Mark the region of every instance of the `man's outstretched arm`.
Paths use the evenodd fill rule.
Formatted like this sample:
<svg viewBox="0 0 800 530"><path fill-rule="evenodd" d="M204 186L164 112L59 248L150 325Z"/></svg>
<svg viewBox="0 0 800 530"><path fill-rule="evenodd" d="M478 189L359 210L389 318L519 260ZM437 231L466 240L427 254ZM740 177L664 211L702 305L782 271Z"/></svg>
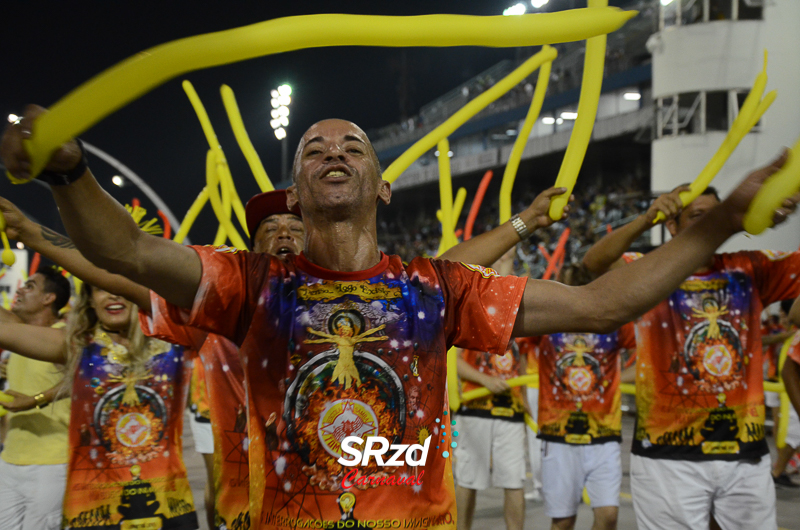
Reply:
<svg viewBox="0 0 800 530"><path fill-rule="evenodd" d="M666 220L672 219L680 213L682 206L679 195L681 191L687 190L689 186L682 186L670 192L659 196L647 210L631 222L606 235L589 249L583 259L583 263L587 270L595 276L599 276L612 269L624 264L622 256L640 236L654 226L654 221L659 213L663 213Z"/></svg>
<svg viewBox="0 0 800 530"><path fill-rule="evenodd" d="M0 196L0 211L6 219L8 237L18 241L66 270L81 280L101 289L128 299L146 312L150 314L150 290L120 275L111 273L92 264L80 253L70 239L30 220L12 203ZM2 320L2 310L0 310L0 320Z"/></svg>
<svg viewBox="0 0 800 530"><path fill-rule="evenodd" d="M193 250L166 239L150 235L140 230L126 210L100 187L89 169L78 180L68 185L52 186L52 190L67 232L79 251L91 262L107 271L121 275L156 292L168 301L180 307L191 307L198 288L202 272L200 259ZM31 106L26 109L25 117L22 122L8 127L0 145L0 154L9 172L21 179L29 179L30 162L22 140L30 137L35 118L46 110ZM60 173L68 172L80 163L81 154L74 141L63 145L51 158L46 169Z"/></svg>
<svg viewBox="0 0 800 530"><path fill-rule="evenodd" d="M506 252L520 242L520 237L510 220L493 229L461 243L441 255L440 259L491 267ZM554 223L548 213L552 197L563 194L567 188L553 188L544 191L537 196L528 208L518 215L531 233L536 230L548 227ZM565 209L565 213L569 213L569 205Z"/></svg>
<svg viewBox="0 0 800 530"><path fill-rule="evenodd" d="M709 261L718 247L727 239L742 229L742 220L751 201L765 180L783 166L788 156L785 152L778 160L752 173L722 202L672 240L640 259L620 269L613 270L584 286L574 287L538 280L528 282L514 328L514 336L529 336L569 331L607 333L636 318L670 295L684 279ZM800 201L800 192L787 200L775 211L773 219L776 224L784 221Z"/></svg>

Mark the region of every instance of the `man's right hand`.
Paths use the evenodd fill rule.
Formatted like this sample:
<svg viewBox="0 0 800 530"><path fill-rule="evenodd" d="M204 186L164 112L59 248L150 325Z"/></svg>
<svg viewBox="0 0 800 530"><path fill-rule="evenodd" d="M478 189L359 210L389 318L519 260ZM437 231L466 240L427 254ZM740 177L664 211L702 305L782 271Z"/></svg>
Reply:
<svg viewBox="0 0 800 530"><path fill-rule="evenodd" d="M0 196L0 212L6 220L7 227L6 231L9 238L23 243L27 245L35 233L37 225L25 216L13 203Z"/></svg>
<svg viewBox="0 0 800 530"><path fill-rule="evenodd" d="M680 192L687 191L691 188L687 185L682 185L670 192L661 195L653 202L644 215L648 225L652 225L655 221L659 213L663 214L664 218L661 223L677 217L681 213L683 206L680 196Z"/></svg>
<svg viewBox="0 0 800 530"><path fill-rule="evenodd" d="M489 390L494 394L501 394L511 389L505 380L497 377L485 376L482 382L483 386Z"/></svg>
<svg viewBox="0 0 800 530"><path fill-rule="evenodd" d="M25 110L22 119L17 122L8 125L0 142L0 157L9 173L16 178L27 182L32 179L31 170L31 162L29 154L24 146L24 140L30 139L36 118L48 111L44 108L36 105L28 105ZM82 156L80 148L75 140L71 140L63 145L51 155L45 170L61 173L69 172L80 163Z"/></svg>

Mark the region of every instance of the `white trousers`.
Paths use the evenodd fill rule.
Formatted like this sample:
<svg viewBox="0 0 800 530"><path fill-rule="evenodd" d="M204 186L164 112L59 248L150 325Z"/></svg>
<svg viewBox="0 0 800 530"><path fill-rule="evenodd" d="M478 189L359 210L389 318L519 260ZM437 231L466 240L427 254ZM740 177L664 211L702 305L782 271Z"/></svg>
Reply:
<svg viewBox="0 0 800 530"><path fill-rule="evenodd" d="M66 464L46 465L31 465L21 466L10 464L0 459L0 530L59 530L61 526L63 500L66 486Z"/></svg>
<svg viewBox="0 0 800 530"><path fill-rule="evenodd" d="M542 489L542 460L541 449L542 445L541 440L537 438L537 433L528 428L526 432L528 440L528 454L530 463L534 489ZM533 415L532 419L538 423L538 408L539 388L526 387L529 404Z"/></svg>
<svg viewBox="0 0 800 530"><path fill-rule="evenodd" d="M723 530L776 530L776 495L771 473L770 456L764 456L758 461L697 461L654 459L631 454L631 490L639 530L695 530L709 527L709 517L711 512Z"/></svg>

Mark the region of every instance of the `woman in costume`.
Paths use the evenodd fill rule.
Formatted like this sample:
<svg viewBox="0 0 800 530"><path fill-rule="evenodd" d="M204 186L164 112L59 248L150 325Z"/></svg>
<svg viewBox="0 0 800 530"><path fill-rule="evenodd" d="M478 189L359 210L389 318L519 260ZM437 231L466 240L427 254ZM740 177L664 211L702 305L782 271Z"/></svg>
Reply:
<svg viewBox="0 0 800 530"><path fill-rule="evenodd" d="M157 528L191 530L198 528L191 492L182 458L182 421L189 379L189 369L181 347L143 336L139 324L137 306L125 299L84 283L69 317L66 330L12 323L0 325L0 347L34 359L66 365L63 395L72 399L66 496L64 501L63 524L64 528Z"/></svg>

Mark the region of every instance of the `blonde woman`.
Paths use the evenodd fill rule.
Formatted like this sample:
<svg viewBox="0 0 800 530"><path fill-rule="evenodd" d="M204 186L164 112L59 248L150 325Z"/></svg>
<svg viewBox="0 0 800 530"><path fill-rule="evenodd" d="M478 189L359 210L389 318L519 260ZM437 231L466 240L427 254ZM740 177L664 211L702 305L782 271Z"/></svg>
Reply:
<svg viewBox="0 0 800 530"><path fill-rule="evenodd" d="M137 316L138 308L126 299L85 284L69 317L67 329L52 329L19 324L0 324L0 347L34 359L67 365L62 393L71 393L72 404L69 441L69 457L63 524L65 528L99 529L119 525L123 528L168 528L176 530L195 530L198 526L181 450L182 417L186 402L189 374L182 348L142 335Z"/></svg>

